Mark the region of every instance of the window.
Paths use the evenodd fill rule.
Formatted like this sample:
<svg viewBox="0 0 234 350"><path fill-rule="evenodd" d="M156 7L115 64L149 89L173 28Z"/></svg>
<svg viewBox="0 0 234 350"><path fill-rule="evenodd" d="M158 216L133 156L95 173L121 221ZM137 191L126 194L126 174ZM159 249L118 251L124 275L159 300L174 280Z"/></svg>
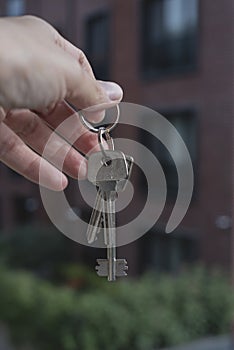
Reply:
<svg viewBox="0 0 234 350"><path fill-rule="evenodd" d="M141 256L142 266L143 270L147 270L151 269L158 271L176 272L179 270L185 265L191 264L195 262L198 258L199 254L199 243L198 239L195 235L190 232L181 232L173 233L173 235L167 235L160 231L151 231L142 238L141 249Z"/></svg>
<svg viewBox="0 0 234 350"><path fill-rule="evenodd" d="M6 4L6 15L9 16L19 16L24 14L25 12L25 0L8 0Z"/></svg>
<svg viewBox="0 0 234 350"><path fill-rule="evenodd" d="M102 79L108 79L109 73L109 18L107 14L102 14L89 18L86 24L86 42L87 46L86 51L89 59L91 63L97 78Z"/></svg>
<svg viewBox="0 0 234 350"><path fill-rule="evenodd" d="M198 22L198 0L145 0L143 4L143 34L142 38L143 44L143 70L147 75L156 74L170 73L172 71L191 68L195 65L196 61L197 32Z"/></svg>
<svg viewBox="0 0 234 350"><path fill-rule="evenodd" d="M145 135L145 131L142 131L141 140L142 138L142 143L152 151L160 163L163 169L166 178L167 184L167 192L169 197L174 198L176 197L178 190L178 177L176 168L174 163L179 164L185 162L181 155L180 149L181 145L177 143L177 139L175 139L173 134L166 130L163 132L168 132L168 135L164 135L167 141L174 150L176 150L176 159L172 159L171 155L163 144L153 136L150 134ZM197 124L194 111L190 109L186 110L165 112L161 114L166 117L175 127L185 143L188 149L193 165L195 171L196 167L197 147ZM152 125L152 129L157 128L157 124ZM195 185L196 183L196 170L195 172Z"/></svg>
<svg viewBox="0 0 234 350"><path fill-rule="evenodd" d="M22 225L30 223L33 220L35 212L38 210L39 204L37 199L32 197L16 197L14 201L15 219L16 223Z"/></svg>
<svg viewBox="0 0 234 350"><path fill-rule="evenodd" d="M194 169L196 168L196 138L197 138L195 113L190 110L185 111L173 112L165 113L165 115L171 123L172 123L179 133L186 145L190 154ZM169 196L174 197L177 195L178 189L178 181L177 172L175 167L175 163L177 164L182 163L185 161L181 156L180 147L182 146L174 139L173 135L168 135L167 138L168 142L170 142L172 147L176 150L176 159L173 159L165 147L160 147L159 152L159 160L164 170L167 182L167 187Z"/></svg>
<svg viewBox="0 0 234 350"><path fill-rule="evenodd" d="M0 197L0 233L4 225L3 224L3 205L4 201L3 203L3 197Z"/></svg>

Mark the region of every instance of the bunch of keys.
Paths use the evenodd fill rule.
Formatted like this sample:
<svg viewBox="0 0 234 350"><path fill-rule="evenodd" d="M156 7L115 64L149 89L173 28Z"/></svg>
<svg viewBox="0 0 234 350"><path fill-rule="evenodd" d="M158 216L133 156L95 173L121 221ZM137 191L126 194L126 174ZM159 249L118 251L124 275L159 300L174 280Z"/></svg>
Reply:
<svg viewBox="0 0 234 350"><path fill-rule="evenodd" d="M98 139L101 151L90 154L88 161L88 180L97 187L97 194L87 231L87 239L89 244L93 244L102 228L104 235L104 242L107 248L107 259L97 259L97 264L96 269L98 276L108 277L108 281L114 281L117 277L126 276L128 268L126 259L117 259L116 254L116 216L115 203L118 197L118 193L125 190L130 176L133 164L133 158L120 151L115 150L113 140L110 135L110 131L117 125L119 117L119 107L117 106L118 115L115 123L105 128L101 127L97 129L92 126L81 116L82 123L91 130L98 133ZM109 148L107 151L104 147L104 141L107 141Z"/></svg>

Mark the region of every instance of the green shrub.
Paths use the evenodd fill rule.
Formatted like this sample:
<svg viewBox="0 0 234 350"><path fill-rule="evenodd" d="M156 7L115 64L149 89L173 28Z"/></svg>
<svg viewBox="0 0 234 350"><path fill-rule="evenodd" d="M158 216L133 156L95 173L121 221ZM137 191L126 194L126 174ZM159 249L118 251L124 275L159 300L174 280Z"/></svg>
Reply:
<svg viewBox="0 0 234 350"><path fill-rule="evenodd" d="M201 268L192 269L175 278L164 275L147 275L137 280L128 279L114 283L109 283L99 278L100 283L90 282L90 288L78 291L66 288L57 287L22 272L13 272L1 267L0 272L0 321L7 325L14 340L19 343L31 343L35 349L52 350L126 350L131 348L135 350L150 350L182 343L207 335L214 335L228 332L233 313L233 295L231 287L222 274L217 272L209 273ZM75 270L71 269L71 277L75 276ZM81 277L82 269L77 272Z"/></svg>
<svg viewBox="0 0 234 350"><path fill-rule="evenodd" d="M70 263L68 264L60 264L57 266L56 279L61 284L65 284L79 291L86 291L92 289L100 288L103 284L103 280L98 277L94 270L89 267L85 265L79 264Z"/></svg>
<svg viewBox="0 0 234 350"><path fill-rule="evenodd" d="M13 338L16 342L31 343L38 346L38 349L46 349L44 350L59 349L69 350L76 349L76 338L79 333L79 323L80 325L79 315L75 306L77 302L77 298L71 290L67 289L59 289L43 281L43 282L29 275L22 273L18 273L8 272L1 268L0 275L1 280L0 297L0 319L9 326Z"/></svg>

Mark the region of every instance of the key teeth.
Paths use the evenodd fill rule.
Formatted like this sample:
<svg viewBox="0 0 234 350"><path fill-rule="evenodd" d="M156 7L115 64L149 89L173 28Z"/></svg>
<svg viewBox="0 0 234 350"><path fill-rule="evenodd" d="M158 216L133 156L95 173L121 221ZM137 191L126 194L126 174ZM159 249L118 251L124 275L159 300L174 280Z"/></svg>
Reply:
<svg viewBox="0 0 234 350"><path fill-rule="evenodd" d="M108 269L107 260L105 259L98 259L96 260L98 264L95 268L95 269L97 272L98 276L102 277L106 277L108 273Z"/></svg>
<svg viewBox="0 0 234 350"><path fill-rule="evenodd" d="M116 259L115 264L116 262L116 277L122 277L127 276L128 267L127 262L125 259ZM96 260L98 264L95 268L96 272L97 272L98 276L103 277L107 277L108 275L108 260L106 259L98 259Z"/></svg>
<svg viewBox="0 0 234 350"><path fill-rule="evenodd" d="M127 262L125 259L117 259L116 262L116 276L120 277L127 276L128 267Z"/></svg>

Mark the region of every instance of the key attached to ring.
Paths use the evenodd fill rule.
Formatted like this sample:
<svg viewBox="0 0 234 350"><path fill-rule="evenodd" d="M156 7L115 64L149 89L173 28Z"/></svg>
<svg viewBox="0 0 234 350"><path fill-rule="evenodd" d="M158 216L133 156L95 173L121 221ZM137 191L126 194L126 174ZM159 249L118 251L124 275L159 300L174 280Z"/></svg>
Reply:
<svg viewBox="0 0 234 350"><path fill-rule="evenodd" d="M96 186L97 190L97 194L94 206L88 226L86 235L88 243L91 244L96 240L99 233L103 228L104 240L107 250L107 259L97 259L96 271L99 276L107 277L109 281L114 281L118 277L127 275L128 266L125 259L117 259L116 254L116 216L115 203L118 197L118 193L124 191L127 185L132 168L133 162L133 158L124 154L123 152L115 150L113 140L110 135L110 131L116 126L119 118L119 107L117 106L118 113L116 121L113 125L106 128L101 127L97 129L92 126L83 118L82 123L90 130L98 133L98 138L101 151L90 154L88 161L88 180ZM104 141L104 136L110 149L105 150L103 145Z"/></svg>

